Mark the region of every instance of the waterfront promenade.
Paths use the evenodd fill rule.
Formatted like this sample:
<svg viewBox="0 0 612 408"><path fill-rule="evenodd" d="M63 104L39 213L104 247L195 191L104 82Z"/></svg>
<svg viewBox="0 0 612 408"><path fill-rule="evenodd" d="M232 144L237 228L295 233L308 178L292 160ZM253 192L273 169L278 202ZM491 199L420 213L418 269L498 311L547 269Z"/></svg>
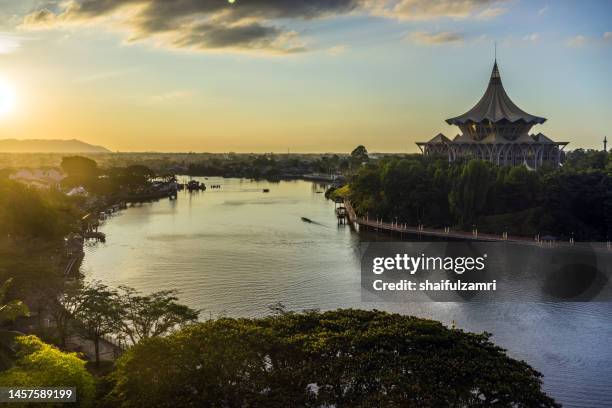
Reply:
<svg viewBox="0 0 612 408"><path fill-rule="evenodd" d="M407 224L394 222L385 222L380 219L372 219L357 216L349 200L345 199L343 204L345 208L349 224L353 225L357 225L361 228L371 229L396 234L416 235L422 237L428 237L441 239L458 240L466 240L484 242L510 242L541 246L574 246L574 241L561 241L546 239L542 239L537 235L533 237L513 236L506 233L498 234L479 233L475 228L472 232L464 231L454 231L449 228L441 229L426 228L422 225L416 226L408 226ZM597 250L612 251L611 242L605 242L596 244Z"/></svg>

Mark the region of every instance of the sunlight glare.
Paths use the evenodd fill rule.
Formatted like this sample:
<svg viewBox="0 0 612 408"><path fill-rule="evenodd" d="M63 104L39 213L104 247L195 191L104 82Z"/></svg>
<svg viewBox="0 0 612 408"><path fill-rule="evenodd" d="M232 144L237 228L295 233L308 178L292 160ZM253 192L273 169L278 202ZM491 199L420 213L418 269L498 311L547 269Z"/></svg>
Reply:
<svg viewBox="0 0 612 408"><path fill-rule="evenodd" d="M16 100L14 89L9 82L4 79L0 79L0 116L4 116L10 113L14 110L15 104L15 98Z"/></svg>

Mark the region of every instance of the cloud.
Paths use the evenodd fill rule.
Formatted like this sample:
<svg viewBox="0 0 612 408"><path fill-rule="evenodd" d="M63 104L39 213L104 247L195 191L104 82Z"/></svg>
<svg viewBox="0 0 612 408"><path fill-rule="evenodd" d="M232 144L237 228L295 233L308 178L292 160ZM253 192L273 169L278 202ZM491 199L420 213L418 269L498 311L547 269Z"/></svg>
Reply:
<svg viewBox="0 0 612 408"><path fill-rule="evenodd" d="M232 2L225 0L57 0L47 2L24 17L19 28L30 30L60 28L71 26L101 25L108 28L125 32L129 42L146 40L163 47L201 51L244 51L286 54L306 51L306 45L296 30L286 26L298 20L305 21L352 14L373 15L402 20L429 20L443 18L494 18L506 10L494 6L507 0L248 0L236 0Z"/></svg>
<svg viewBox="0 0 612 408"><path fill-rule="evenodd" d="M548 12L549 8L549 6L547 5L545 6L538 11L538 15L540 15L540 16Z"/></svg>
<svg viewBox="0 0 612 408"><path fill-rule="evenodd" d="M531 33L533 34L525 35L523 38L524 41L535 42L539 41L540 37L541 36L537 33Z"/></svg>
<svg viewBox="0 0 612 408"><path fill-rule="evenodd" d="M415 43L423 45L436 45L452 43L462 43L465 38L465 34L458 32L452 32L448 31L431 33L423 31L410 33L407 37L407 39Z"/></svg>
<svg viewBox="0 0 612 408"><path fill-rule="evenodd" d="M152 40L155 44L174 48L200 50L254 50L275 53L291 53L303 51L305 47L296 32L281 26L278 19L313 19L351 12L359 6L363 0L296 0L292 1L272 0L238 0L233 3L227 1L175 0L70 0L55 7L38 9L24 17L21 28L28 29L45 29L79 25L100 24L129 32L128 41Z"/></svg>
<svg viewBox="0 0 612 408"><path fill-rule="evenodd" d="M57 15L50 10L46 8L42 8L34 11L31 13L25 16L23 21L22 26L32 28L51 28L56 24L57 20Z"/></svg>
<svg viewBox="0 0 612 408"><path fill-rule="evenodd" d="M568 39L566 42L566 45L572 47L580 47L588 45L593 46L603 46L607 45L612 44L612 32L605 32L600 36L591 36L577 35Z"/></svg>
<svg viewBox="0 0 612 408"><path fill-rule="evenodd" d="M612 32L605 32L600 36L591 36L577 35L568 39L566 42L566 45L572 47L579 47L588 45L591 46L601 46L612 45Z"/></svg>
<svg viewBox="0 0 612 408"><path fill-rule="evenodd" d="M479 14L485 15L489 14L491 18L502 14L506 10L499 8L489 8L493 5L504 2L504 0L367 0L367 4L375 14L382 15L389 17L407 20L431 20L441 18L450 18L459 19L473 17L478 18Z"/></svg>
<svg viewBox="0 0 612 408"><path fill-rule="evenodd" d="M487 8L476 15L476 18L482 20L487 20L495 18L506 13L507 9L506 8L496 7L489 7L491 8Z"/></svg>
<svg viewBox="0 0 612 408"><path fill-rule="evenodd" d="M577 35L573 37L572 37L567 40L566 45L572 47L581 47L587 44L588 42L588 38L582 35Z"/></svg>

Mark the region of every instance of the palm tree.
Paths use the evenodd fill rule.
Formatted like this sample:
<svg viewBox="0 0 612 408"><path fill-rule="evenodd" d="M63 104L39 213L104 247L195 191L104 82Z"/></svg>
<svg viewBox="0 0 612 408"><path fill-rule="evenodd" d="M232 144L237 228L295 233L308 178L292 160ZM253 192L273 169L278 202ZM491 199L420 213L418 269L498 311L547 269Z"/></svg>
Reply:
<svg viewBox="0 0 612 408"><path fill-rule="evenodd" d="M22 333L8 330L4 327L6 323L14 321L16 318L29 315L29 308L20 300L14 300L4 303L9 288L12 283L12 278L8 278L0 287L0 370L4 370L11 366L14 354L13 347L15 337Z"/></svg>

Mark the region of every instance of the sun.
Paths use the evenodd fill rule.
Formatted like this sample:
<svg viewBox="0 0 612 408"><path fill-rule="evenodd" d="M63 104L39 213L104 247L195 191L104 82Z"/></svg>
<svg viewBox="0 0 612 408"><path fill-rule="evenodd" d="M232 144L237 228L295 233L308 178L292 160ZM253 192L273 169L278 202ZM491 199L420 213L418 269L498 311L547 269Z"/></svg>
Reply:
<svg viewBox="0 0 612 408"><path fill-rule="evenodd" d="M0 116L5 116L13 112L15 107L16 97L14 89L10 82L9 82L4 79L0 78Z"/></svg>

